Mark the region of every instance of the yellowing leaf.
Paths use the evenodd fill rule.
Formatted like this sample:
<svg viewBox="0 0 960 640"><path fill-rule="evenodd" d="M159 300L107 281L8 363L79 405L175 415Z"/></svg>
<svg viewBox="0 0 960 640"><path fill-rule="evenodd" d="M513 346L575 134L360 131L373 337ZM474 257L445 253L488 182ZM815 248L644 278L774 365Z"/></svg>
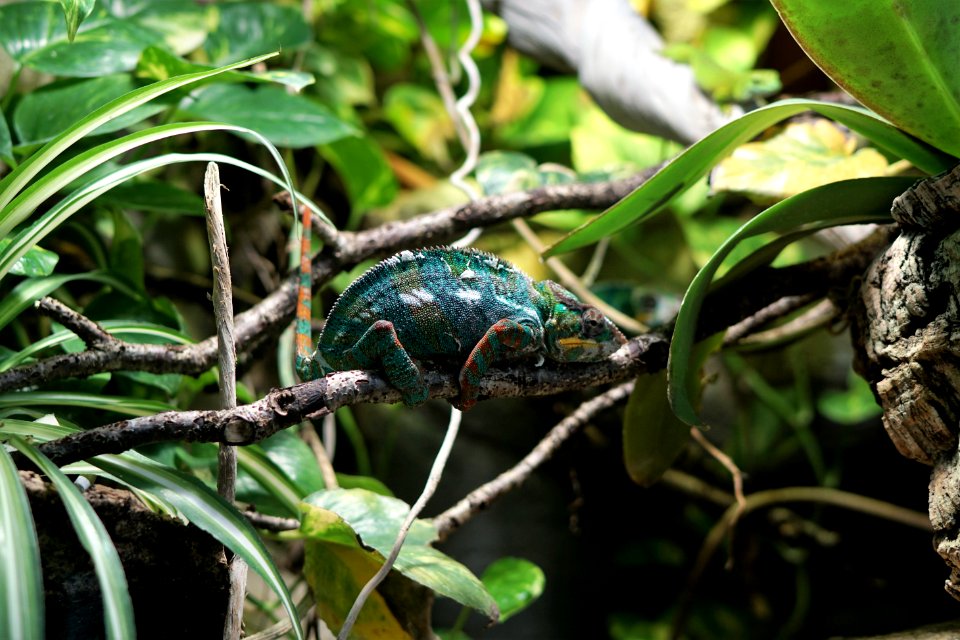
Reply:
<svg viewBox="0 0 960 640"><path fill-rule="evenodd" d="M871 148L856 149L856 140L832 122L822 119L817 119L811 122L791 123L780 133L766 140L744 144L716 166L711 175L711 186L717 190L743 193L761 202L771 203L821 185L847 179L882 176L889 165L883 155Z"/></svg>
<svg viewBox="0 0 960 640"><path fill-rule="evenodd" d="M358 593L379 567L379 561L373 553L350 547L307 540L305 547L305 561L303 573L315 596L319 615L333 631L339 631ZM366 602L351 633L351 638L366 640L389 639L397 638L401 640L411 638L391 612L382 596L375 590Z"/></svg>

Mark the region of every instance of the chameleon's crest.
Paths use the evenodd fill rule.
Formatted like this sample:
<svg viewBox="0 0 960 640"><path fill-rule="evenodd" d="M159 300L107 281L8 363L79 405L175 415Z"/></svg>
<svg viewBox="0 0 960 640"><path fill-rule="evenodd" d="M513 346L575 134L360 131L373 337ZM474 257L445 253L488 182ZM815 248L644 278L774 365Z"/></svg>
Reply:
<svg viewBox="0 0 960 640"><path fill-rule="evenodd" d="M619 349L626 341L625 337L615 325L594 307L580 302L575 296L560 285L551 281L541 281L535 285L552 307L548 311L544 326L544 341L548 356L553 360L565 362L586 362L602 360Z"/></svg>

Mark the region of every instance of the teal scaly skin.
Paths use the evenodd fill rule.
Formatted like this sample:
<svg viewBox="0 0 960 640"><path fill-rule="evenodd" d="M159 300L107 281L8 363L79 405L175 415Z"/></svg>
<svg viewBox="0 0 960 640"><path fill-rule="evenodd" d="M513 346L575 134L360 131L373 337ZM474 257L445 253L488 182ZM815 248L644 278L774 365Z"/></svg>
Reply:
<svg viewBox="0 0 960 640"><path fill-rule="evenodd" d="M462 364L459 376L461 394L454 404L464 411L476 404L481 380L492 363L524 356L563 362L587 362L603 360L627 341L621 332L598 309L580 302L573 294L552 281L535 282L511 264L494 255L477 250L440 247L401 252L372 267L344 291L331 310L313 355L297 363L302 376L310 379L333 371L376 368L383 371L388 381L401 392L405 404L416 407L427 399L429 392L417 360L453 359Z"/></svg>

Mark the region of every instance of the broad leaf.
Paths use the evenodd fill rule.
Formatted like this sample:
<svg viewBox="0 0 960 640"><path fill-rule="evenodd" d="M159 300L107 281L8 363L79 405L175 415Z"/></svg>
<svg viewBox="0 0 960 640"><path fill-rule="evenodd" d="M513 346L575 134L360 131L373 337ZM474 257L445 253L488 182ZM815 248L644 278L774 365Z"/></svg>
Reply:
<svg viewBox="0 0 960 640"><path fill-rule="evenodd" d="M339 489L318 492L308 497L301 505L303 516L301 531L309 539L352 547L357 554L368 558L370 553L364 547L374 548L378 555L376 564L380 564L392 549L399 527L409 511L409 506L397 499L376 494L360 489ZM436 530L428 521L416 520L393 568L407 577L445 596L478 610L495 620L497 613L496 605L479 580L462 565L428 545L436 539Z"/></svg>
<svg viewBox="0 0 960 640"><path fill-rule="evenodd" d="M88 17L92 11L96 0L60 0L60 3L63 8L67 29L68 40L72 42L82 21Z"/></svg>
<svg viewBox="0 0 960 640"><path fill-rule="evenodd" d="M868 138L880 149L896 157L902 157L928 173L936 174L952 166L956 161L897 129L864 109L808 100L785 100L753 111L723 126L690 147L644 184L611 208L574 231L548 249L545 255L555 255L596 242L656 213L698 181L714 166L736 148L778 122L798 113L811 110L840 122Z"/></svg>
<svg viewBox="0 0 960 640"><path fill-rule="evenodd" d="M157 47L148 47L141 55L136 71L137 76L158 80L162 80L181 74L210 70L215 67L194 63L171 53L165 49ZM246 82L275 83L290 87L298 91L303 88L314 83L315 79L313 75L305 72L279 69L260 71L231 71L221 75L215 81L219 83L226 82L244 83Z"/></svg>
<svg viewBox="0 0 960 640"><path fill-rule="evenodd" d="M0 561L4 569L0 573L0 637L30 640L41 640L44 636L44 592L42 582L38 540L29 504L16 467L4 446L0 443L0 533Z"/></svg>
<svg viewBox="0 0 960 640"><path fill-rule="evenodd" d="M56 253L34 246L13 263L9 273L16 275L31 277L50 276L59 259ZM11 238L0 238L0 256L11 243Z"/></svg>
<svg viewBox="0 0 960 640"><path fill-rule="evenodd" d="M185 110L202 118L238 125L258 132L277 145L294 148L302 148L331 142L357 133L355 128L335 116L331 111L308 98L300 95L290 95L282 87L270 86L250 88L240 85L217 84L206 88L200 92L195 101L184 106Z"/></svg>
<svg viewBox="0 0 960 640"><path fill-rule="evenodd" d="M715 274L724 260L743 239L765 233L814 231L831 226L856 223L890 221L890 203L915 181L909 178L867 178L833 183L804 192L774 205L745 224L722 245L695 277L687 290L679 311L671 344L668 368L668 376L671 405L678 418L691 425L701 425L696 408L699 395L698 373L699 367L692 355L696 337L697 321L702 304Z"/></svg>
<svg viewBox="0 0 960 640"><path fill-rule="evenodd" d="M45 456L25 440L15 436L8 441L33 462L54 485L63 502L78 539L91 557L100 587L103 601L104 620L106 635L109 639L125 640L136 636L133 608L123 568L118 554L102 522L74 484Z"/></svg>
<svg viewBox="0 0 960 640"><path fill-rule="evenodd" d="M348 228L356 228L362 215L374 207L385 205L393 201L398 191L397 180L380 146L367 136L348 136L321 147L320 152L332 164L347 190L351 206L351 217Z"/></svg>
<svg viewBox="0 0 960 640"><path fill-rule="evenodd" d="M137 87L128 74L116 74L78 82L56 83L27 94L18 103L13 115L13 126L18 138L18 143L23 145L44 142L65 131L72 125L97 108ZM167 105L154 103L141 106L104 124L92 134L104 134L123 129L165 109Z"/></svg>
<svg viewBox="0 0 960 640"><path fill-rule="evenodd" d="M496 602L500 611L500 623L504 622L509 618L527 608L542 595L545 585L545 576L541 568L531 562L522 558L507 557L499 559L487 567L480 579Z"/></svg>
<svg viewBox="0 0 960 640"><path fill-rule="evenodd" d="M219 21L217 29L210 33L203 46L210 60L217 65L279 49L288 51L309 43L312 34L298 7L264 2L251 3L220 3L219 8Z"/></svg>
<svg viewBox="0 0 960 640"><path fill-rule="evenodd" d="M668 399L666 371L639 376L626 406L623 425L623 438L624 460L629 477L640 486L648 487L656 483L671 466L689 441L689 428L674 415Z"/></svg>
<svg viewBox="0 0 960 640"><path fill-rule="evenodd" d="M960 3L923 0L903 0L896 2L878 2L874 0L849 0L839 3L828 0L773 0L773 4L793 36L808 55L833 80L860 101L898 126L936 147L960 157L960 76L957 65L957 54L960 49Z"/></svg>

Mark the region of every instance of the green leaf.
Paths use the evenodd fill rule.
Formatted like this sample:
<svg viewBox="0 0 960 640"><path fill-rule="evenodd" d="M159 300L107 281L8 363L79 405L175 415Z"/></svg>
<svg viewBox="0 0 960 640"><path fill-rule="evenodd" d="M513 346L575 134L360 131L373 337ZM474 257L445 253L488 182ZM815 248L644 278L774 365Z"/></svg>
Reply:
<svg viewBox="0 0 960 640"><path fill-rule="evenodd" d="M13 161L12 141L9 129L4 115L2 111L0 111L0 161L12 166L14 164Z"/></svg>
<svg viewBox="0 0 960 640"><path fill-rule="evenodd" d="M715 274L726 257L743 239L769 232L814 231L831 226L868 222L886 222L890 220L889 210L893 200L914 183L912 178L866 178L828 184L799 194L774 205L746 223L722 245L695 277L686 292L678 314L670 349L668 376L671 405L676 416L688 424L701 425L696 408L699 393L698 376L699 364L694 364L692 354L696 337L696 326L701 306Z"/></svg>
<svg viewBox="0 0 960 640"><path fill-rule="evenodd" d="M351 217L347 228L356 228L362 215L371 209L392 202L396 196L398 189L396 177L385 157L382 148L368 136L348 136L321 147L320 152L333 166L347 190L351 206Z"/></svg>
<svg viewBox="0 0 960 640"><path fill-rule="evenodd" d="M383 496L360 489L338 489L318 492L306 498L301 505L303 516L301 531L308 538L351 547L363 553L364 546L373 548L379 555L378 564L390 553L401 524L409 512L409 506L397 499ZM400 573L440 594L485 613L489 617L495 620L497 613L496 604L477 578L462 565L428 545L437 538L436 531L431 523L418 519L414 523L394 567Z"/></svg>
<svg viewBox="0 0 960 640"><path fill-rule="evenodd" d="M22 276L35 277L50 276L60 257L56 253L34 246L18 259L10 269L10 273ZM0 255L4 252L11 242L11 238L0 238Z"/></svg>
<svg viewBox="0 0 960 640"><path fill-rule="evenodd" d="M358 133L354 127L341 120L325 107L301 95L290 95L283 88L272 86L249 88L239 85L224 85L218 84L206 88L200 92L195 101L183 107L186 111L200 117L245 127L259 132L276 145L294 148L301 148L328 143Z"/></svg>
<svg viewBox="0 0 960 640"><path fill-rule="evenodd" d="M286 51L305 45L312 39L312 34L297 6L258 2L244 3L224 3L219 5L219 23L217 29L210 33L203 46L210 60L217 65L236 60L279 49Z"/></svg>
<svg viewBox="0 0 960 640"><path fill-rule="evenodd" d="M693 185L724 157L772 125L798 113L811 110L842 123L873 141L879 148L891 154L908 160L924 171L934 174L945 170L957 162L893 127L875 115L863 109L807 100L782 101L753 111L723 126L690 147L644 184L618 203L548 248L544 255L555 255L596 242L656 213Z"/></svg>
<svg viewBox="0 0 960 640"><path fill-rule="evenodd" d="M100 282L126 290L133 298L138 296L125 287L123 283L106 274L95 272L83 274L57 275L40 278L30 278L20 283L0 301L0 328L4 327L26 308L41 298L47 295L63 285L75 280L90 280Z"/></svg>
<svg viewBox="0 0 960 640"><path fill-rule="evenodd" d="M257 446L238 448L238 468L253 479L259 488L266 490L271 502L278 503L284 511L283 515L296 517L299 513L299 504L304 495L286 474L282 468L271 460L263 449ZM260 496L255 494L254 501L258 503Z"/></svg>
<svg viewBox="0 0 960 640"><path fill-rule="evenodd" d="M302 640L303 636L296 608L288 589L259 536L249 523L236 509L198 479L175 471L142 457L142 456L118 455L100 455L89 461L125 482L157 495L176 506L192 524L207 532L241 558L264 579L279 597L285 609L293 622L293 629L297 638Z"/></svg>
<svg viewBox="0 0 960 640"><path fill-rule="evenodd" d="M117 209L113 211L113 236L110 243L109 260L110 269L117 277L121 278L137 291L145 291L143 255L144 249L139 232L124 211Z"/></svg>
<svg viewBox="0 0 960 640"><path fill-rule="evenodd" d="M0 393L0 408L39 406L58 406L81 407L130 416L147 416L174 410L172 406L161 402L139 398L66 391L21 391Z"/></svg>
<svg viewBox="0 0 960 640"><path fill-rule="evenodd" d="M955 27L960 21L960 4L910 0L894 2L876 2L869 0L849 0L840 4L826 0L773 0L773 4L793 36L808 55L828 76L861 102L919 138L952 154L960 156L960 76L956 62L960 49L960 31Z"/></svg>
<svg viewBox="0 0 960 640"><path fill-rule="evenodd" d="M875 398L869 384L862 378L851 371L847 378L848 382L845 390L829 390L821 394L817 400L817 408L818 412L833 422L846 425L855 425L880 416L882 411Z"/></svg>
<svg viewBox="0 0 960 640"><path fill-rule="evenodd" d="M68 40L72 42L82 21L88 17L92 11L96 0L59 0L63 9L67 27Z"/></svg>
<svg viewBox="0 0 960 640"><path fill-rule="evenodd" d="M426 158L441 165L447 165L450 160L447 144L454 136L453 126L442 102L434 90L411 84L394 84L387 91L384 97L383 112L385 118L404 139Z"/></svg>
<svg viewBox="0 0 960 640"><path fill-rule="evenodd" d="M882 154L872 148L857 149L855 136L830 121L818 118L811 121L790 123L779 133L769 138L744 144L717 165L710 175L710 183L713 190L743 193L755 201L769 204L814 187L841 180L886 175L889 164Z"/></svg>
<svg viewBox="0 0 960 640"><path fill-rule="evenodd" d="M23 145L46 141L61 133L95 109L137 87L128 74L116 74L79 82L57 83L29 93L20 100L13 114L13 126L19 142ZM151 104L141 106L106 123L90 135L105 134L125 128L167 108L164 104Z"/></svg>
<svg viewBox="0 0 960 640"><path fill-rule="evenodd" d="M68 36L67 26L56 4L45 2L24 2L0 6L0 43L16 62L53 75L73 77L94 77L134 68L141 49L159 40L159 35L130 21L115 19L102 10L97 10L85 21L72 41Z"/></svg>
<svg viewBox="0 0 960 640"><path fill-rule="evenodd" d="M545 585L545 575L537 565L525 559L505 556L488 566L481 577L482 582L496 602L500 611L500 623L504 622L509 618L527 608L542 595Z"/></svg>
<svg viewBox="0 0 960 640"><path fill-rule="evenodd" d="M141 179L118 185L100 197L100 202L124 209L131 210L201 217L205 216L203 198L194 192L179 187L169 182L150 179Z"/></svg>
<svg viewBox="0 0 960 640"><path fill-rule="evenodd" d="M91 556L102 594L105 630L108 638L120 640L136 637L133 607L120 558L105 528L93 509L73 483L44 455L25 440L15 436L8 441L28 458L50 479L64 503L65 508L80 542Z"/></svg>
<svg viewBox="0 0 960 640"><path fill-rule="evenodd" d="M247 60L210 71L187 74L152 84L130 92L104 105L74 124L71 128L52 140L0 181L0 237L4 236L23 218L10 220L7 204L29 183L31 179L70 146L90 132L137 107L171 91L218 74L255 63L275 55L268 54L257 58ZM0 13L0 31L5 23ZM288 178L288 183L292 190L292 184Z"/></svg>
<svg viewBox="0 0 960 640"><path fill-rule="evenodd" d="M630 478L636 483L644 487L649 487L656 483L671 466L689 441L689 428L675 416L671 409L667 393L667 383L666 370L656 373L638 377L626 407L623 425L623 444L625 465Z"/></svg>
<svg viewBox="0 0 960 640"><path fill-rule="evenodd" d="M147 47L141 55L137 65L136 76L157 80L163 80L177 75L214 69L209 65L196 64L158 47ZM217 77L216 82L220 83L227 82L244 83L248 82L275 83L290 87L297 91L314 83L316 78L311 74L298 71L276 69L255 72L243 71L230 71Z"/></svg>
<svg viewBox="0 0 960 640"><path fill-rule="evenodd" d="M0 445L0 533L0 561L4 569L0 573L0 637L28 640L41 640L44 636L44 594L37 536L28 500L15 465L4 446Z"/></svg>
<svg viewBox="0 0 960 640"><path fill-rule="evenodd" d="M501 151L483 153L478 159L475 174L477 181L485 195L495 195L531 189L543 186L536 161L528 155L519 152Z"/></svg>
<svg viewBox="0 0 960 640"><path fill-rule="evenodd" d="M279 165L286 179L281 179L262 169L231 157L220 154L167 154L127 165L108 175L87 184L74 192L51 208L32 224L15 236L9 247L0 251L0 276L1 278L24 253L85 204L124 181L148 171L174 163L195 161L216 162L238 166L275 183L283 188L290 189L290 177L283 163ZM207 128L231 130L236 129L255 136L260 135L251 131L228 126L193 123L194 124L168 125L129 136L123 140L155 135L162 137L157 131L171 127L185 127L182 131L195 131ZM298 192L294 191L299 201L309 207L318 218L330 222L317 206ZM116 153L116 149L109 143L104 154ZM60 167L65 171L73 168L69 162ZM276 149L270 145L271 156L276 154ZM82 166L89 166L92 159L88 158ZM43 192L33 200L43 200ZM11 206L9 212L12 217L16 210ZM4 302L0 301L0 319ZM49 190L52 186L48 183L44 185ZM27 208L21 203L21 209Z"/></svg>
<svg viewBox="0 0 960 640"><path fill-rule="evenodd" d="M203 45L211 28L216 25L218 12L216 4L202 4L187 0L166 0L162 2L143 2L136 5L137 12L131 18L137 24L161 35L165 47L179 55L190 53Z"/></svg>

